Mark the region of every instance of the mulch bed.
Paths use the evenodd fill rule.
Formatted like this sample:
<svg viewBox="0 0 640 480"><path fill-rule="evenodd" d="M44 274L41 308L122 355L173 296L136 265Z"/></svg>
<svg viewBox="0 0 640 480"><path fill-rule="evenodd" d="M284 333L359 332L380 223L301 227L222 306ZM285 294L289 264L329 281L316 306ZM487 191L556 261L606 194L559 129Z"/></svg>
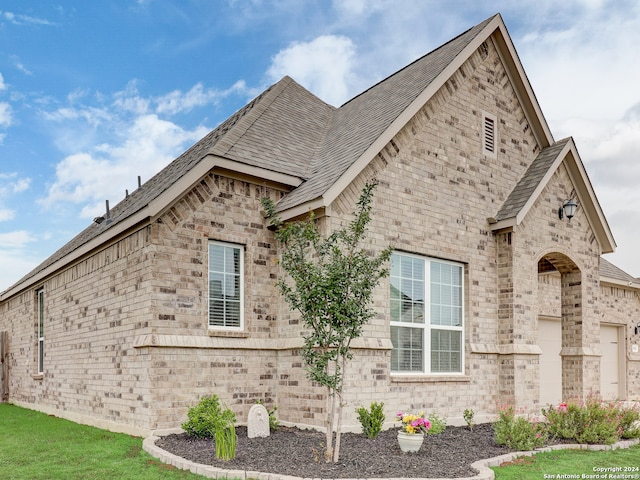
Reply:
<svg viewBox="0 0 640 480"><path fill-rule="evenodd" d="M268 437L248 439L246 427L237 427L237 441L236 458L230 461L215 460L215 447L212 439L196 439L184 434L169 435L156 441L157 446L169 452L196 463L211 465L229 470L242 470L281 474L309 478L411 478L446 477L450 478L474 476L477 472L470 467L471 463L508 453L509 449L494 443L492 424L475 425L472 432L466 427L448 426L442 434L427 435L419 452L405 454L400 451L397 440L397 429L383 431L376 439L368 439L363 434L343 433L339 463L325 463L323 456L325 435L320 432L282 426Z"/></svg>

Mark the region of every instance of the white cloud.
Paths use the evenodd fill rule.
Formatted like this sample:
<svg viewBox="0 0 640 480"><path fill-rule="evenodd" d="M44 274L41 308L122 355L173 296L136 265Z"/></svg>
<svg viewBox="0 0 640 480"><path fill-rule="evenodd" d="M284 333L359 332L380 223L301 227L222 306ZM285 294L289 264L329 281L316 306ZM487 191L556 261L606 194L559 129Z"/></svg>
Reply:
<svg viewBox="0 0 640 480"><path fill-rule="evenodd" d="M39 200L40 204L49 208L59 203L70 203L82 205L80 216L86 218L92 218L104 212L104 202L109 198L112 206L124 197L125 189L133 190L137 185L137 176L147 179L160 170L184 150L186 144L195 142L209 131L203 127L198 127L190 131L185 130L170 122L149 114L137 117L127 126L123 137L116 143L103 143L95 146L89 151L75 153L67 156L56 166L55 180L48 190L46 197Z"/></svg>
<svg viewBox="0 0 640 480"><path fill-rule="evenodd" d="M4 82L4 80L2 75L0 72L0 91L4 90L8 87L7 86Z"/></svg>
<svg viewBox="0 0 640 480"><path fill-rule="evenodd" d="M17 173L14 172L10 173L0 173L0 222L14 219L16 215L14 210L5 206L4 204L7 198L18 193L20 193L28 189L31 181L31 178L20 178ZM2 244L0 241L0 247Z"/></svg>
<svg viewBox="0 0 640 480"><path fill-rule="evenodd" d="M6 233L0 233L0 245L3 250L20 249L24 248L27 244L36 240L30 233L24 230L19 230Z"/></svg>
<svg viewBox="0 0 640 480"><path fill-rule="evenodd" d="M15 213L13 210L5 208L0 206L0 222L2 221L6 221L11 220L15 218Z"/></svg>
<svg viewBox="0 0 640 480"><path fill-rule="evenodd" d="M9 127L12 123L12 111L11 107L8 103L4 102L0 102L0 126Z"/></svg>
<svg viewBox="0 0 640 480"><path fill-rule="evenodd" d="M355 80L355 75L353 71L353 63L356 50L352 41L345 36L322 35L309 42L294 42L285 49L277 53L273 58L267 73L272 82L280 80L283 76L288 75L322 99L330 104L339 105L348 99L353 89L352 86Z"/></svg>
<svg viewBox="0 0 640 480"><path fill-rule="evenodd" d="M230 88L226 90L206 89L200 82L184 93L180 90L175 90L154 100L157 104L156 113L174 115L179 113L188 112L197 107L218 103L219 100L226 97L232 93L239 93L246 92L247 89L244 81L238 81Z"/></svg>
<svg viewBox="0 0 640 480"><path fill-rule="evenodd" d="M38 241L35 237L25 230L17 230L5 233L0 233L0 264L2 267L0 270L0 292L12 285L19 278L34 268L39 262L29 250L29 244Z"/></svg>
<svg viewBox="0 0 640 480"><path fill-rule="evenodd" d="M54 25L53 23L45 19L37 17L34 17L22 14L18 14L11 12L3 11L5 12L0 11L0 16L9 22L15 25L23 25L27 24L40 25Z"/></svg>

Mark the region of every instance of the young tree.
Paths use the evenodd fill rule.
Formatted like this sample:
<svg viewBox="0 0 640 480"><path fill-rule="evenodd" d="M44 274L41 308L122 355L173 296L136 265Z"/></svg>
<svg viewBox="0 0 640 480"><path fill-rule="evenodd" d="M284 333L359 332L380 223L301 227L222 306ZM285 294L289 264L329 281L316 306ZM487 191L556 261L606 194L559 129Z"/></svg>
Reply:
<svg viewBox="0 0 640 480"><path fill-rule="evenodd" d="M375 315L371 306L373 291L381 279L389 274L385 266L393 250L388 247L375 256L359 245L366 239L367 226L371 219L371 205L376 182L368 182L362 190L353 219L348 225L323 238L311 212L305 221L284 223L277 214L275 205L269 198L262 201L267 217L275 228L275 237L283 246L280 264L290 278L279 278L277 286L291 308L300 312L302 323L308 330L304 335L302 354L310 380L326 387L328 402L326 424L326 461L338 462L340 445L344 372L347 363L353 356L350 348L352 340L362 334L363 326ZM333 441L335 431L335 447Z"/></svg>

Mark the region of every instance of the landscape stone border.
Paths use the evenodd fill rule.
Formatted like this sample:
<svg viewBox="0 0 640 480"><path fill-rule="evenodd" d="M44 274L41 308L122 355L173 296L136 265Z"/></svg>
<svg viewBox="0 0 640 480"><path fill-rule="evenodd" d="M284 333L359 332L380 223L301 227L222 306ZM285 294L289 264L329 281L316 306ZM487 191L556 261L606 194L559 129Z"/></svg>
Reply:
<svg viewBox="0 0 640 480"><path fill-rule="evenodd" d="M196 474L215 479L264 480L306 480L299 477L254 471L238 470L226 470L221 468L196 463L170 453L155 445L160 436L151 436L144 439L142 448L148 453L162 462L183 470L188 470ZM470 465L480 473L473 477L445 478L429 478L423 480L494 480L495 476L490 467L494 467L521 457L532 456L536 453L568 449L580 449L598 451L628 448L639 443L640 439L623 440L611 445L561 444L549 446L532 451L525 451L513 452L495 457L477 461ZM338 479L342 480L357 480L355 479ZM387 480L381 478L375 480ZM400 480L396 478L390 480Z"/></svg>

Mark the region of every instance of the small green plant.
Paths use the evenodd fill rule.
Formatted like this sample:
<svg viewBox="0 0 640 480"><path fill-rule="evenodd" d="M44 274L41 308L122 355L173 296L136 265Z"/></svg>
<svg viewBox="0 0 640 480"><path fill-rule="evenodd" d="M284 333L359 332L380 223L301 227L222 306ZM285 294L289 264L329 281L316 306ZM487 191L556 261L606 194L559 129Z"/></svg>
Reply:
<svg viewBox="0 0 640 480"><path fill-rule="evenodd" d="M514 408L510 406L501 410L499 414L499 418L494 424L494 438L496 443L500 445L504 445L513 450L523 451L543 447L546 443L548 436L545 424L537 422L531 422L523 417L516 418Z"/></svg>
<svg viewBox="0 0 640 480"><path fill-rule="evenodd" d="M368 410L363 406L356 409L357 417L362 427L363 433L370 439L376 438L382 430L383 425L385 418L383 411L384 403L382 402L378 403L374 402L370 406L370 410Z"/></svg>
<svg viewBox="0 0 640 480"><path fill-rule="evenodd" d="M182 425L182 428L191 436L199 438L215 438L216 458L227 460L234 458L236 447L235 415L230 409L222 405L217 395L210 395L202 398L196 406L189 409L187 415L189 420Z"/></svg>
<svg viewBox="0 0 640 480"><path fill-rule="evenodd" d="M473 410L471 409L465 409L463 413L463 417L466 423L470 430L473 430L474 422L474 418L475 414Z"/></svg>
<svg viewBox="0 0 640 480"><path fill-rule="evenodd" d="M442 417L441 417L434 413L433 413L428 416L429 423L431 423L431 428L426 432L430 435L440 434L445 431L446 427L446 420Z"/></svg>
<svg viewBox="0 0 640 480"><path fill-rule="evenodd" d="M279 427L279 422L276 416L277 406L274 405L273 408L270 408L265 405L263 399L259 399L255 402L266 407L269 418L269 423L270 431L276 431Z"/></svg>

